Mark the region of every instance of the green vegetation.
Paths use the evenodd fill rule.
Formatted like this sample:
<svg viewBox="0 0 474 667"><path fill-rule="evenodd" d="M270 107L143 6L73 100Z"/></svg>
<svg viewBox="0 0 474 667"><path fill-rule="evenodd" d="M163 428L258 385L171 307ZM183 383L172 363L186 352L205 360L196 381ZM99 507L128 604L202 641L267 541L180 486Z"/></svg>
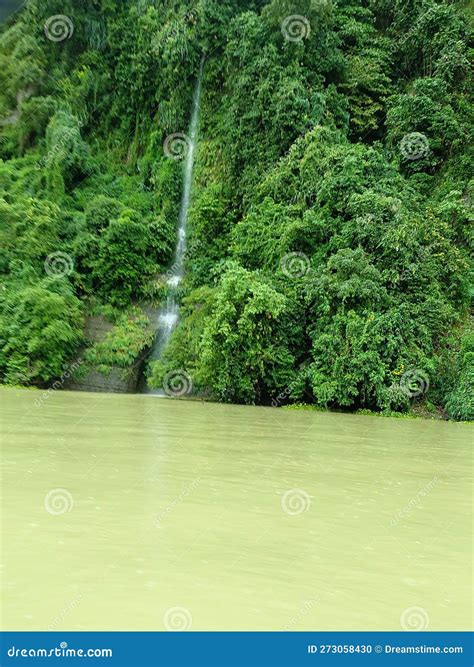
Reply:
<svg viewBox="0 0 474 667"><path fill-rule="evenodd" d="M84 351L82 357L84 364L81 368L82 374L89 369L94 369L104 374L108 374L113 368L128 369L136 363L143 351L151 346L154 336L154 332L150 325L149 319L137 308L132 308L127 312L117 313L106 308L106 312L115 325L101 340L88 346Z"/></svg>
<svg viewBox="0 0 474 667"><path fill-rule="evenodd" d="M92 297L124 314L114 335L87 352L88 365L101 369L130 363L150 340L146 322L133 310L138 304L159 302L164 296L160 278L172 261L181 189L182 163L168 157L163 145L167 135L187 131L194 80L202 53L206 55L196 171L190 215L186 276L181 292L181 320L162 359L149 369L149 384L160 387L165 373L182 368L192 377L194 391L215 400L280 405L305 403L321 408L407 413L416 402L456 420L473 420L474 348L469 314L472 235L472 192L469 139L472 126L472 36L467 3L438 0L299 0L196 0L193 4L171 0L83 0L30 0L0 32L0 234L3 249L0 258L0 377L4 383L46 385L58 378L83 345L83 319L89 315ZM57 13L67 18L64 40L55 41L42 27ZM126 338L128 351L112 342Z"/></svg>

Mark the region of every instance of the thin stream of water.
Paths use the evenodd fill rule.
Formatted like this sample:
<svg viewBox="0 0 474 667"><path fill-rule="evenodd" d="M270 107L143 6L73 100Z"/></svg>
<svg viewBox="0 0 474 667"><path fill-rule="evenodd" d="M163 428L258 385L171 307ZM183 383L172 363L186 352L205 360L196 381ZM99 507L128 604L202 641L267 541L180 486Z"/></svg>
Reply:
<svg viewBox="0 0 474 667"><path fill-rule="evenodd" d="M184 274L184 260L187 244L187 225L188 215L191 198L193 174L195 155L198 138L198 128L204 57L202 57L193 96L192 111L187 140L187 147L183 177L183 186L177 230L177 240L174 257L172 274L167 280L167 297L165 305L160 311L158 317L155 344L149 357L150 361L160 359L178 322L179 312L177 293ZM145 393L163 393L158 390L152 390L145 388Z"/></svg>

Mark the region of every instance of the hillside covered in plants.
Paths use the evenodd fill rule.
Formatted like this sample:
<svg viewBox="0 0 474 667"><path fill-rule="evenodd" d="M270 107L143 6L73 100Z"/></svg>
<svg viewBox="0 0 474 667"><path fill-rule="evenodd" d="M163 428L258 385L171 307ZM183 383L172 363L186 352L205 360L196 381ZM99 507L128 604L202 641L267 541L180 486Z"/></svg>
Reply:
<svg viewBox="0 0 474 667"><path fill-rule="evenodd" d="M0 383L47 387L61 379L80 354L93 368L126 367L152 343L153 324L145 309L163 302L175 245L185 147L195 78L204 55L199 137L189 218L184 282L180 286L180 321L161 360L144 365L150 386L160 387L166 374L180 369L191 379L194 393L218 401L266 405L309 404L320 408L406 412L417 406L455 420L474 420L474 333L469 317L473 195L470 183L472 114L472 31L467 2L433 0L198 0L30 0L4 22L0 34ZM108 339L95 347L85 339L84 320L100 313L116 325Z"/></svg>

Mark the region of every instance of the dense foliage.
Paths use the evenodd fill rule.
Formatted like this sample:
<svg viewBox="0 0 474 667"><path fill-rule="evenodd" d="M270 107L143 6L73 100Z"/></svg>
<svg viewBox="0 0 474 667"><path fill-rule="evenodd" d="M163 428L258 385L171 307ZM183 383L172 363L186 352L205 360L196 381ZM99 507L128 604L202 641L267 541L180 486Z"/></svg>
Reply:
<svg viewBox="0 0 474 667"><path fill-rule="evenodd" d="M452 419L474 419L472 329L468 319L470 291L468 258L472 241L472 192L469 177L472 114L471 35L466 2L441 0L197 0L192 3L170 0L30 0L0 32L0 189L1 259L0 374L4 382L41 385L57 378L81 347L83 318L89 314L91 297L126 313L134 303L158 302L166 296L161 278L172 261L183 164L166 153L166 137L187 131L194 80L203 52L205 60L199 143L188 228L190 236L180 322L162 360L149 370L151 384L160 386L169 370L185 369L197 392L216 400L281 405L291 402L334 408L403 411L426 399ZM121 321L124 332L133 328L135 340L147 340L148 333L136 334L137 316ZM103 365L106 346L89 354L89 364ZM61 34L55 32L49 18L62 15Z"/></svg>

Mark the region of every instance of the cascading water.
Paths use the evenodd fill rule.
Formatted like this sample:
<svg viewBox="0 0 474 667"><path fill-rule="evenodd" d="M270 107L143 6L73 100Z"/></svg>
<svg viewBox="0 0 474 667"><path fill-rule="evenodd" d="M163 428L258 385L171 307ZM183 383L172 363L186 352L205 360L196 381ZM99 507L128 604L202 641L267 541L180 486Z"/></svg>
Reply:
<svg viewBox="0 0 474 667"><path fill-rule="evenodd" d="M149 357L150 361L158 360L161 356L168 343L172 333L178 323L179 311L177 296L178 287L183 277L185 256L187 244L187 221L191 196L194 161L198 135L198 127L204 58L202 57L193 96L192 110L186 146L187 147L183 177L183 187L179 215L177 233L177 240L172 268L166 281L168 293L165 306L159 311L155 344ZM163 392L155 390L144 389L148 393L162 394Z"/></svg>

